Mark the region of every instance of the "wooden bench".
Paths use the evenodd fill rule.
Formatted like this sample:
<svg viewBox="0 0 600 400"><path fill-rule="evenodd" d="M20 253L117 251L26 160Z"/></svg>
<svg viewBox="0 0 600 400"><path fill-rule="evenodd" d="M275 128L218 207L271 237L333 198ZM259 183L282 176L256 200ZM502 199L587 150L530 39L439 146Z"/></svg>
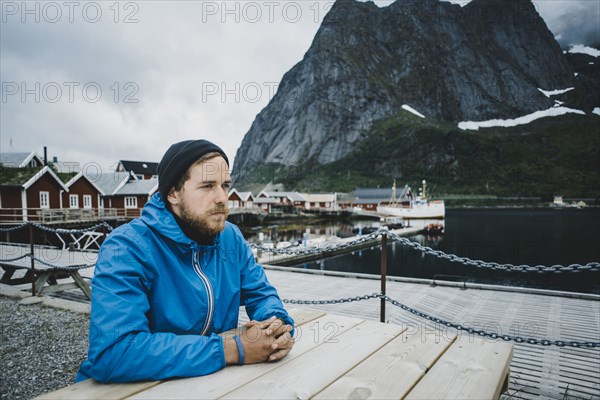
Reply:
<svg viewBox="0 0 600 400"><path fill-rule="evenodd" d="M296 343L289 355L279 362L229 367L208 376L160 381L119 384L101 384L90 379L38 397L38 399L164 399L168 398L189 399L241 398L306 399L310 398L323 399L400 399L496 399L508 388L509 368L512 356L512 345L501 341L487 341L478 337L449 335L443 336L418 329L407 329L397 325L387 324L303 309L289 310L296 322ZM238 331L231 331L221 335L233 335Z"/></svg>

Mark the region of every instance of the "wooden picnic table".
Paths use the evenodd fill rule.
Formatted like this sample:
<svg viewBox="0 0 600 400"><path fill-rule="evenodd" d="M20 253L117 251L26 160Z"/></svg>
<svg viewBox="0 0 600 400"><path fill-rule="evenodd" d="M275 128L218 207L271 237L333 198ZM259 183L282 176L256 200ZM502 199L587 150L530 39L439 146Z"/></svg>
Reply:
<svg viewBox="0 0 600 400"><path fill-rule="evenodd" d="M304 309L290 310L296 322L296 343L292 351L279 362L227 367L211 375L183 379L119 384L101 384L90 379L38 397L38 399L213 399L219 398L230 399L393 399L496 399L508 388L509 367L512 356L512 345L502 341L490 341L477 337L426 331L416 327L405 327ZM235 335L236 330L221 335Z"/></svg>
<svg viewBox="0 0 600 400"><path fill-rule="evenodd" d="M87 298L91 299L90 284L84 280L78 269L67 269L73 265L94 264L98 254L75 251L73 252L66 250L42 246L35 246L35 253L36 257L56 267L52 267L41 263L34 260L34 269L31 268L31 260L30 256L11 261L1 261L3 260L22 256L29 253L29 247L11 244L0 244L0 267L3 271L0 283L11 285L16 285L32 283L32 295L45 294L79 288ZM24 276L15 279L14 274L19 270L26 270ZM58 279L71 278L73 282L58 283Z"/></svg>

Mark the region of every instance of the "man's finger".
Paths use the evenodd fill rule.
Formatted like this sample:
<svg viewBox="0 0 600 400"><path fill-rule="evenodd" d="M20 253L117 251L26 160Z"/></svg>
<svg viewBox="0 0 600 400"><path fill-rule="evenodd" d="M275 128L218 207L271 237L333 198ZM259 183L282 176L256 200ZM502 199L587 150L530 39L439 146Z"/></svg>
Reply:
<svg viewBox="0 0 600 400"><path fill-rule="evenodd" d="M272 333L275 338L277 338L284 334L292 331L292 326L290 325L282 325L274 328Z"/></svg>
<svg viewBox="0 0 600 400"><path fill-rule="evenodd" d="M284 357L291 351L291 348L285 348L271 354L269 357L269 361L276 361L283 358Z"/></svg>
<svg viewBox="0 0 600 400"><path fill-rule="evenodd" d="M286 332L286 333L282 335L272 343L271 348L274 350L286 348L291 348L295 342L295 339L288 333L290 332Z"/></svg>

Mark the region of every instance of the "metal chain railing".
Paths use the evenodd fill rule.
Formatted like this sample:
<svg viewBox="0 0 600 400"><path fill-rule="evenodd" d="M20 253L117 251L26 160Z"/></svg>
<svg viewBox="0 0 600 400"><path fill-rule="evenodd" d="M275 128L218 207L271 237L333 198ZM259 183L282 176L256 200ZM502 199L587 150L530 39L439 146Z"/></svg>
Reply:
<svg viewBox="0 0 600 400"><path fill-rule="evenodd" d="M85 228L77 229L73 229L51 228L45 225L30 221L25 222L16 226L8 228L4 228L0 227L0 232L11 232L19 230L24 228L28 226L32 226L40 230L47 232L63 234L74 234L83 233L95 230L99 228L106 228L109 232L113 230L111 225L104 221L93 226Z"/></svg>
<svg viewBox="0 0 600 400"><path fill-rule="evenodd" d="M54 270L63 270L67 271L71 270L77 270L94 267L96 263L86 264L80 264L68 265L64 266L52 264L45 261L44 260L32 255L30 252L21 256L9 259L0 259L0 262L8 263L20 260L26 258L31 258L35 261L50 268Z"/></svg>
<svg viewBox="0 0 600 400"><path fill-rule="evenodd" d="M58 270L71 271L83 269L90 268L95 266L95 263L87 264L80 264L61 266L52 264L45 261L37 257L27 254L37 262L41 264L51 268L54 270Z"/></svg>
<svg viewBox="0 0 600 400"><path fill-rule="evenodd" d="M531 266L525 265L499 264L500 263L477 260L446 253L420 244L407 238L385 229L380 229L372 233L354 240L342 243L331 242L321 243L317 246L306 247L302 247L295 245L283 248L273 248L262 246L255 244L250 244L251 248L279 255L302 255L325 254L338 251L374 240L383 235L403 245L426 254L453 262L484 269L488 269L501 271L520 272L555 273L589 271L600 271L600 262L590 262L584 265L578 264L571 264L567 266L559 265L546 266L542 265Z"/></svg>
<svg viewBox="0 0 600 400"><path fill-rule="evenodd" d="M445 253L439 250L435 250L429 247L425 246L392 232L387 231L384 233L393 240L429 255L439 258L458 263L479 268L486 269L515 272L559 273L566 272L595 271L600 270L600 262L590 262L584 265L578 264L571 264L567 266L559 265L548 266L540 265L532 266L524 265L501 264L494 262L488 262L480 260L474 260L467 258Z"/></svg>
<svg viewBox="0 0 600 400"><path fill-rule="evenodd" d="M490 338L495 340L500 339L506 341L513 341L517 343L522 343L534 345L564 347L587 348L596 348L600 347L600 342L563 340L553 340L532 338L528 338L516 335L500 334L493 332L488 332L459 324L447 321L407 306L381 293L375 293L367 295L343 298L332 300L298 300L282 299L283 302L288 304L309 305L325 305L346 303L380 298L401 309L432 322L451 328L471 334Z"/></svg>
<svg viewBox="0 0 600 400"><path fill-rule="evenodd" d="M17 257L9 259L0 259L0 262L12 262L17 261L24 258L29 257L32 255L28 253L29 254L27 254Z"/></svg>
<svg viewBox="0 0 600 400"><path fill-rule="evenodd" d="M60 234L80 234L97 230L97 229L102 228L109 232L113 230L112 226L104 221L89 227L78 229L73 229L53 228L31 221L27 221L15 227L7 228L0 228L0 232L13 232L28 227L35 228L45 232ZM7 259L0 259L0 262L4 262L7 263L17 261L28 257L38 263L54 270L63 271L72 271L94 267L96 263L86 264L62 265L56 265L43 260L33 255L33 242L29 244L31 245L31 252L18 257ZM29 240L33 240L31 235Z"/></svg>

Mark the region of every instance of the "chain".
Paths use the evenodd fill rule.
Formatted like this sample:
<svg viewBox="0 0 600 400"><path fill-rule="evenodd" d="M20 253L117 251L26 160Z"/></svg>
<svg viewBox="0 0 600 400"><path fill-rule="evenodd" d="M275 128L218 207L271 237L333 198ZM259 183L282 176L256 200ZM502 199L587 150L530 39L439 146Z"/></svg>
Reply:
<svg viewBox="0 0 600 400"><path fill-rule="evenodd" d="M549 266L539 265L533 266L523 265L501 264L493 262L487 262L480 260L473 260L466 257L462 257L450 254L424 246L392 232L385 233L394 240L426 254L432 255L435 257L462 264L479 268L504 271L519 272L554 273L589 271L596 271L600 270L600 262L591 262L584 265L578 264L572 264L567 266L557 265Z"/></svg>
<svg viewBox="0 0 600 400"><path fill-rule="evenodd" d="M22 256L10 259L0 259L0 263L1 262L7 263L17 261L23 259L27 257L31 258L37 262L41 264L51 268L54 270L65 270L69 271L82 269L94 267L95 263L89 264L80 264L64 266L55 265L47 262L37 257L33 256L29 253Z"/></svg>
<svg viewBox="0 0 600 400"><path fill-rule="evenodd" d="M348 303L358 301L368 300L370 299L381 298L382 295L379 293L374 293L370 295L357 296L345 298L334 300L293 300L283 299L282 302L290 304L318 305L331 304L335 304Z"/></svg>
<svg viewBox="0 0 600 400"><path fill-rule="evenodd" d="M5 228L1 228L0 226L0 232L11 232L19 230L28 225L28 223L26 222L19 225L13 227Z"/></svg>
<svg viewBox="0 0 600 400"><path fill-rule="evenodd" d="M554 340L531 338L527 338L519 336L489 332L458 324L447 321L409 307L381 293L375 293L368 295L344 298L332 300L295 300L283 299L282 301L288 304L311 305L321 305L346 303L371 299L380 298L403 310L432 322L472 334L493 339L500 339L506 341L513 341L517 343L524 343L533 345L566 347L585 348L596 348L600 347L600 342L582 342L566 340Z"/></svg>
<svg viewBox="0 0 600 400"><path fill-rule="evenodd" d="M19 230L25 227L30 225L38 229L46 232L62 234L72 234L83 233L95 230L102 227L106 228L109 232L113 230L112 226L107 223L108 222L102 221L102 222L90 227L79 229L72 229L52 228L32 221L28 221L14 227L6 228L0 228L0 232L10 232Z"/></svg>
<svg viewBox="0 0 600 400"><path fill-rule="evenodd" d="M386 235L393 240L422 253L431 255L437 258L478 268L502 271L519 272L556 273L590 271L600 271L600 262L590 262L584 265L578 264L572 264L567 266L559 265L546 266L542 265L531 266L527 265L522 265L502 264L467 258L445 253L439 250L435 250L392 232L385 229L380 229L370 234L362 237L355 240L339 244L332 242L326 243L322 245L302 248L297 245L290 246L285 248L270 248L255 244L250 244L251 248L279 255L306 255L323 254L325 255L370 241L377 239L379 236Z"/></svg>
<svg viewBox="0 0 600 400"><path fill-rule="evenodd" d="M63 270L70 271L83 269L90 268L95 266L95 263L89 264L80 264L64 266L60 266L49 263L34 256L28 255L29 256L41 264L51 268L54 270Z"/></svg>
<svg viewBox="0 0 600 400"><path fill-rule="evenodd" d="M13 262L18 260L23 259L27 257L29 257L32 255L29 253L22 256L10 259L0 259L0 262Z"/></svg>
<svg viewBox="0 0 600 400"><path fill-rule="evenodd" d="M109 232L113 230L112 226L104 221L97 224L86 228L78 229L73 229L51 228L44 225L33 222L29 222L29 224L43 231L52 233L63 234L75 234L88 232L97 230L97 229L102 227L106 228Z"/></svg>

